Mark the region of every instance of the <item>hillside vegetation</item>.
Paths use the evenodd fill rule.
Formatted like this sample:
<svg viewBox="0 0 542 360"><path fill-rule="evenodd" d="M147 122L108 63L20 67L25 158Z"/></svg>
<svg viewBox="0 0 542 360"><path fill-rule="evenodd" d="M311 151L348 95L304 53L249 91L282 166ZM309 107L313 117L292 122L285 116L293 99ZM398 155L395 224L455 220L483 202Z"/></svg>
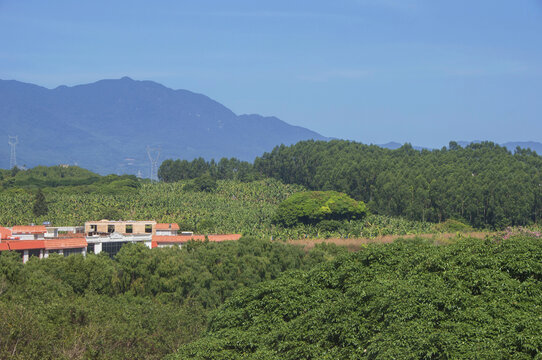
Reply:
<svg viewBox="0 0 542 360"><path fill-rule="evenodd" d="M47 192L62 192L78 194L83 193L94 193L113 194L133 192L139 188L141 181L136 177L132 175L113 175L101 176L88 170L75 166L64 167L60 166L54 166L48 167L42 166L38 166L27 170L21 170L17 168L9 170L0 170L0 191L9 191L17 193L21 190L29 190L42 189Z"/></svg>
<svg viewBox="0 0 542 360"><path fill-rule="evenodd" d="M502 228L511 225L524 225L539 221L542 216L542 157L529 150L516 149L514 155L505 148L489 142L468 145L465 149L452 141L447 149L417 151L407 144L395 151L348 141L336 140L330 142L316 141L303 141L291 146L280 146L256 159L254 165L256 171L265 176L279 179L285 183L300 184L311 190L334 190L346 193L358 200L363 200L372 212L385 215L404 217L413 220L440 222L450 218L460 219L476 227Z"/></svg>
<svg viewBox="0 0 542 360"><path fill-rule="evenodd" d="M238 291L220 308L211 314L204 338L181 347L178 353L168 359L281 359L534 359L542 357L542 243L538 235L489 240L465 239L447 246L437 246L421 240L401 241L385 245L370 245L364 250L339 257L307 271L300 271Z"/></svg>
<svg viewBox="0 0 542 360"><path fill-rule="evenodd" d="M141 244L124 246L113 261L107 254L63 257L53 254L47 259L32 259L23 266L18 253L0 252L0 359L63 359L67 360L88 359L160 359L176 350L179 345L197 339L205 328L208 311L217 308L236 290L267 280L275 279L283 272L294 269L307 269L344 251L336 247L322 246L306 253L296 246L247 238L237 241L218 243L190 243L182 249L176 248L150 249Z"/></svg>
<svg viewBox="0 0 542 360"><path fill-rule="evenodd" d="M385 149L378 146L340 140L326 141L303 141L291 146L279 146L255 160L253 165L233 159L223 159L218 162L196 159L192 161L166 160L160 168L159 177L166 182L197 178L205 174L216 179L233 179L245 181L272 177L288 184L298 184L315 191L332 190L345 193L357 200L364 201L372 213L404 218L417 221L437 223L452 219L467 223L477 228L501 229L507 226L527 225L539 221L542 216L542 158L532 151L517 148L513 154L505 148L490 142L471 144L464 148L452 141L448 147L437 150L415 150L408 144L396 150Z"/></svg>
<svg viewBox="0 0 542 360"><path fill-rule="evenodd" d="M151 183L142 180L135 186L129 186L124 190L110 192L106 190L116 182L103 184L104 180L112 176L104 176L94 183L98 190L85 193L78 192L79 186L51 187L43 188L48 208L47 215L37 216L33 214L33 204L35 197L35 188L23 187L6 189L0 192L0 225L8 226L49 221L56 226L75 225L82 225L85 221L106 218L116 220L121 219L142 220L155 219L156 221L178 223L182 230L188 230L200 233L240 233L264 238L285 239L308 237L344 236L358 236L371 237L390 234L412 234L432 231L432 224L425 222L417 222L383 216L369 216L361 220L352 220L337 226L325 228L309 224L301 224L293 228L273 224L272 220L280 203L293 194L306 190L300 185L286 185L274 179L269 179L247 182L241 182L237 180L218 180L215 187L204 191L195 188L192 180L185 180L173 183ZM19 172L15 178L22 178L23 174L33 170Z"/></svg>

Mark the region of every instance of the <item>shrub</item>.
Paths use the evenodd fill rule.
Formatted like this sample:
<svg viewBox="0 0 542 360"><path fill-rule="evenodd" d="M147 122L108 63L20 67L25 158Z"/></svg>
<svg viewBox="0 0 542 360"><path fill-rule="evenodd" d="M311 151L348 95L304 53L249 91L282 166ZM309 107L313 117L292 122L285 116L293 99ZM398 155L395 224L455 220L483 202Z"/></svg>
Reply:
<svg viewBox="0 0 542 360"><path fill-rule="evenodd" d="M310 192L301 192L294 194L280 204L274 217L273 221L286 227L291 227L300 224L317 224L324 220L332 220L339 221L361 219L366 215L366 207L363 202L354 200L345 194L333 191L314 191Z"/></svg>
<svg viewBox="0 0 542 360"><path fill-rule="evenodd" d="M472 227L458 220L450 219L447 220L441 223L437 224L434 225L434 230L438 232L466 232L471 231L474 229Z"/></svg>

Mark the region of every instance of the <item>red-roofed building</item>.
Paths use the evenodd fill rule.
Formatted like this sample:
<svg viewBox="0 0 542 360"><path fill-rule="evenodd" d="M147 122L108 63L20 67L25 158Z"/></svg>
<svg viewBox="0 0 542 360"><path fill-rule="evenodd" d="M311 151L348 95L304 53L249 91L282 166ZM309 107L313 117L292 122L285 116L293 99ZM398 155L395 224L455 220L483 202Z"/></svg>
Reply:
<svg viewBox="0 0 542 360"><path fill-rule="evenodd" d="M4 228L0 228L0 233L2 234L2 238L7 237L8 240L3 239L0 243L0 251L15 251L21 254L23 263L27 262L31 256L42 258L46 258L52 253L57 253L65 256L73 254L81 254L86 255L87 242L85 238L76 236L70 238L66 237L50 239L18 239L12 236L8 236L12 232L8 229ZM39 227L24 227L18 226L14 228L18 235L28 235L32 233L43 236L43 230Z"/></svg>
<svg viewBox="0 0 542 360"><path fill-rule="evenodd" d="M158 223L155 228L156 230L156 235L161 236L166 236L177 235L177 234L180 229L178 224L174 223Z"/></svg>
<svg viewBox="0 0 542 360"><path fill-rule="evenodd" d="M11 240L7 241L10 250L31 250L33 249L38 250L43 249L45 248L44 243L45 240Z"/></svg>
<svg viewBox="0 0 542 360"><path fill-rule="evenodd" d="M85 233L77 231L84 229L80 227L54 227L47 228L41 225L15 226L11 229L0 227L0 251L16 251L21 254L24 263L32 256L46 258L52 253L57 253L61 255L80 254L107 252L112 257L117 254L123 245L129 243L141 243L151 248L172 246L176 245L181 246L191 240L198 241L207 240L211 242L233 241L241 238L241 234L203 235L195 235L191 232L183 232L179 235L179 225L174 223L157 223L153 221L103 221L85 223Z"/></svg>
<svg viewBox="0 0 542 360"><path fill-rule="evenodd" d="M161 247L166 247L174 245L182 246L182 245L191 240L200 241L205 241L205 235L187 235L165 236L161 236L155 235L152 239L152 248ZM241 234L223 234L221 235L207 235L208 241L212 242L233 241L241 239Z"/></svg>
<svg viewBox="0 0 542 360"><path fill-rule="evenodd" d="M12 233L10 229L4 227L0 227L0 240L8 240L12 238Z"/></svg>
<svg viewBox="0 0 542 360"><path fill-rule="evenodd" d="M21 239L22 240L33 240L44 239L44 235L47 231L46 227L42 225L31 225L27 226L13 226L11 229L12 235Z"/></svg>
<svg viewBox="0 0 542 360"><path fill-rule="evenodd" d="M16 251L21 254L23 263L25 263L29 260L30 256L34 256L39 258L43 257L44 244L44 240L8 240L7 243L10 251Z"/></svg>
<svg viewBox="0 0 542 360"><path fill-rule="evenodd" d="M61 238L51 239L44 241L44 257L47 258L49 254L53 253L57 253L66 256L73 254L79 254L86 255L86 250L88 245L86 239L83 237L76 237L70 238L65 237Z"/></svg>

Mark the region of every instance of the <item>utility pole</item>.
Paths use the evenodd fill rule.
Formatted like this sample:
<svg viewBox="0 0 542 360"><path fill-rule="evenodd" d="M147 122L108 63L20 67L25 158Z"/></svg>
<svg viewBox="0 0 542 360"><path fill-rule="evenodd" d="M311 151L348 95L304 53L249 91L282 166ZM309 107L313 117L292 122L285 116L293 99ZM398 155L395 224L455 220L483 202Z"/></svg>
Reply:
<svg viewBox="0 0 542 360"><path fill-rule="evenodd" d="M9 143L11 149L10 160L10 169L12 169L17 166L16 155L16 146L18 143L18 136L8 136L8 145Z"/></svg>
<svg viewBox="0 0 542 360"><path fill-rule="evenodd" d="M157 148L152 148L148 146L147 147L147 151L148 157L150 161L150 177L151 181L158 181L157 170L158 172L158 161L160 154L161 151L159 147Z"/></svg>

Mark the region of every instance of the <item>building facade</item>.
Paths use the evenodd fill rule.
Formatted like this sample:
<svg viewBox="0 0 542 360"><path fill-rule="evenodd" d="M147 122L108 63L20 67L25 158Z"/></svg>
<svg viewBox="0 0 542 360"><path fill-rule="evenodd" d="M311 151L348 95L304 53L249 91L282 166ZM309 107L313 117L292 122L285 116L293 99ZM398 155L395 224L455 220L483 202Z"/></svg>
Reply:
<svg viewBox="0 0 542 360"><path fill-rule="evenodd" d="M172 223L158 223L154 221L117 221L101 220L86 222L83 227L46 227L41 225L15 226L11 228L0 227L0 251L15 251L20 254L23 262L27 262L32 256L39 258L46 258L51 254L56 254L67 256L74 254L80 254L84 256L89 253L98 254L104 252L111 257L115 256L123 245L130 243L140 243L150 248L180 246L191 240L200 241L206 240L216 242L232 240L237 240L242 236L238 234L218 235L195 235L190 232L184 232L179 235L179 225Z"/></svg>

